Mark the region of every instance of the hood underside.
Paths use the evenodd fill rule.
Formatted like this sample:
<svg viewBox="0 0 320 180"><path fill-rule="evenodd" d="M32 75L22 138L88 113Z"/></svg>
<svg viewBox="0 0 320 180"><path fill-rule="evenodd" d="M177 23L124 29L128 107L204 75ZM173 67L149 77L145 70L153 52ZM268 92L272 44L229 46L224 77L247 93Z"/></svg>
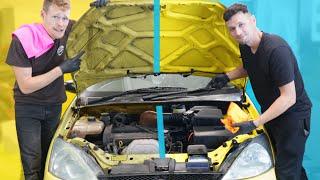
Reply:
<svg viewBox="0 0 320 180"><path fill-rule="evenodd" d="M154 55L154 24L153 1L147 0L118 0L110 1L107 6L97 9L93 7L88 10L73 27L68 40L67 47L67 57L73 57L82 50L86 51L82 57L82 61L80 70L74 74L74 78L77 82L78 90L81 92L89 86L107 79L126 76L133 74L153 73ZM161 0L160 5L160 73L180 73L195 72L196 75L211 76L216 73L220 73L227 72L241 65L240 55L238 45L230 36L222 18L225 7L221 3L205 0L175 0Z"/></svg>

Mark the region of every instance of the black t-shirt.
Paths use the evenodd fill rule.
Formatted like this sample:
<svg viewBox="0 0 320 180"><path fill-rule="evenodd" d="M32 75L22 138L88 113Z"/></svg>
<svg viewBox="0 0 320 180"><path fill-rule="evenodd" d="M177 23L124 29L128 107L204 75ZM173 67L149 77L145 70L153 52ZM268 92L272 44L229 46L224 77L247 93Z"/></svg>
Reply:
<svg viewBox="0 0 320 180"><path fill-rule="evenodd" d="M65 58L65 51L67 39L72 26L74 23L74 21L70 21L67 28L64 36L60 39L54 40L54 44L52 48L40 56L36 58L34 57L28 58L25 52L21 43L17 37L13 36L7 57L6 62L8 65L20 67L32 67L32 76L35 76L43 74L51 70L60 64ZM61 76L55 80L51 83L45 87L41 89L29 94L23 94L19 88L18 84L16 81L13 89L14 93L14 98L16 103L43 104L61 104L66 101L66 97L63 76ZM63 50L63 52L60 51Z"/></svg>
<svg viewBox="0 0 320 180"><path fill-rule="evenodd" d="M246 45L240 45L240 50L244 68L247 71L255 96L261 107L262 112L266 111L271 105L280 95L279 87L294 81L296 90L296 103L285 112L281 116L305 111L310 109L312 105L304 88L304 84L298 67L296 59L290 47L281 37L267 33L263 33L261 41L255 54L252 53L250 47Z"/></svg>

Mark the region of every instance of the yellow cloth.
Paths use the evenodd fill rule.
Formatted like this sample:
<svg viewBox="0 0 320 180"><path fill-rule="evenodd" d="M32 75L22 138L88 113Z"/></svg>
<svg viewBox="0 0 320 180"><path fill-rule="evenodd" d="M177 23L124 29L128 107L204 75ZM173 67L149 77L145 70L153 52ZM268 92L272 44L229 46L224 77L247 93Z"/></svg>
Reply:
<svg viewBox="0 0 320 180"><path fill-rule="evenodd" d="M238 123L246 121L248 121L249 117L249 115L242 110L236 103L231 102L228 108L227 113L224 119L221 119L221 121L225 126L226 129L233 133L236 133L239 129L239 127L233 127L232 124L234 123Z"/></svg>
<svg viewBox="0 0 320 180"><path fill-rule="evenodd" d="M236 103L232 102L230 104L226 115L230 117L231 117L231 118L233 122L234 123L238 123L246 121L248 121L249 117L249 115L242 110Z"/></svg>

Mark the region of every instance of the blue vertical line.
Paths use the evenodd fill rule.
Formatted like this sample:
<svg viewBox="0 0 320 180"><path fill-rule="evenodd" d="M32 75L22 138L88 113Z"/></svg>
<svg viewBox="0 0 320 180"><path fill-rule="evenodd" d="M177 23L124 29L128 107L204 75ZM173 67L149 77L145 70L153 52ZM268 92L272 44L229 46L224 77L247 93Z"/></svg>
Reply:
<svg viewBox="0 0 320 180"><path fill-rule="evenodd" d="M163 110L162 106L156 106L157 118L157 124L158 134L159 150L160 158L165 158L165 148L164 135L164 131L163 114Z"/></svg>
<svg viewBox="0 0 320 180"><path fill-rule="evenodd" d="M153 67L154 73L159 73L160 71L160 0L154 0L154 65ZM157 118L158 139L159 145L159 152L160 158L165 158L165 151L164 132L163 114L163 110L162 106L156 106Z"/></svg>
<svg viewBox="0 0 320 180"><path fill-rule="evenodd" d="M160 71L160 0L154 0L154 44L154 62L153 67L154 73L159 73Z"/></svg>

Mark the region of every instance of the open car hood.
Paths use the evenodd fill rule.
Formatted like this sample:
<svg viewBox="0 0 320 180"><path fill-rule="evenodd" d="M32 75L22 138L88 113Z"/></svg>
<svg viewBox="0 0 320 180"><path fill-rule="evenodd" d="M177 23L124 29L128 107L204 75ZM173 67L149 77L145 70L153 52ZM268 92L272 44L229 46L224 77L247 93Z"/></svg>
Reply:
<svg viewBox="0 0 320 180"><path fill-rule="evenodd" d="M74 74L73 78L77 83L78 92L82 92L86 88L94 84L108 79L136 74L153 73L154 56L154 23L153 0L113 0L106 5L108 6L97 9L93 7L88 10L73 27L67 43L67 57L73 57L82 50L86 51L82 57L82 61L80 70ZM160 73L193 73L197 75L208 76L212 76L216 73L222 73L232 70L241 64L240 54L237 43L233 40L229 34L222 17L225 7L218 2L206 0L161 0L160 9ZM244 87L244 80L236 82Z"/></svg>

